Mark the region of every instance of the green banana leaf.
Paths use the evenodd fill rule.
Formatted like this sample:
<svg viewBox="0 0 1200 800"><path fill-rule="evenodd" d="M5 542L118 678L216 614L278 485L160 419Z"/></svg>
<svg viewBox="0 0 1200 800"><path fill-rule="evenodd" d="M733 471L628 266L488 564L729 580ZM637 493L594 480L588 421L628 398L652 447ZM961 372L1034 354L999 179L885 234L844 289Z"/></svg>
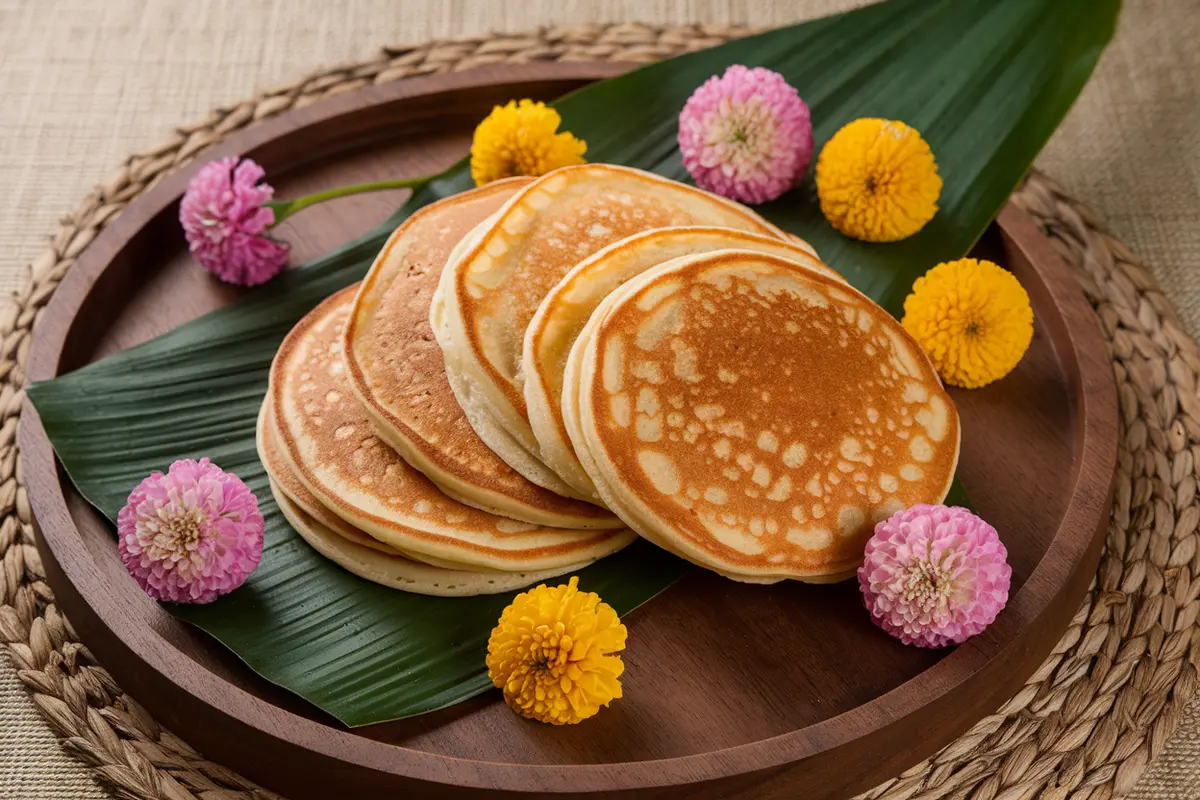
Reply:
<svg viewBox="0 0 1200 800"><path fill-rule="evenodd" d="M208 606L172 606L169 611L210 633L262 675L354 726L415 715L459 702L488 688L483 658L490 629L512 595L467 599L427 598L382 588L354 577L317 555L290 529L270 499L254 445L255 420L274 350L290 327L322 298L361 277L391 229L414 209L470 186L469 172L461 163L421 187L397 213L377 229L230 305L140 346L29 389L60 459L83 495L112 520L139 479L178 458L206 456L243 477L262 499L267 525L264 561L244 587ZM818 148L844 123L864 115L900 119L921 130L937 157L944 182L940 213L922 232L898 244L865 244L837 235L819 213L812 179L761 210L776 224L807 239L854 284L896 315L913 281L936 262L964 256L1000 209L1080 91L1114 29L1120 0L893 0L879 5L758 35L649 66L581 89L557 102L566 129L587 140L589 160L630 165L686 180L676 142L677 113L695 87L733 63L766 66L782 73L811 106ZM643 542L581 571L581 583L625 613L667 587L686 569L682 562Z"/></svg>

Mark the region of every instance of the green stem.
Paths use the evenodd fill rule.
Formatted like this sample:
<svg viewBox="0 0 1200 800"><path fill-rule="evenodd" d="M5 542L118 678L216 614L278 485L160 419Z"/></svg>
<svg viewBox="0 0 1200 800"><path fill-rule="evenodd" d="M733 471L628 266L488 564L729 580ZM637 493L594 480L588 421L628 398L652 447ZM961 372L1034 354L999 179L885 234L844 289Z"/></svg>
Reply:
<svg viewBox="0 0 1200 800"><path fill-rule="evenodd" d="M272 227L280 223L292 215L313 205L332 199L365 193L385 190L409 188L414 189L420 188L434 176L422 176L418 177L365 183L331 189L311 194L289 201L273 201L264 205L275 212L275 221Z"/></svg>

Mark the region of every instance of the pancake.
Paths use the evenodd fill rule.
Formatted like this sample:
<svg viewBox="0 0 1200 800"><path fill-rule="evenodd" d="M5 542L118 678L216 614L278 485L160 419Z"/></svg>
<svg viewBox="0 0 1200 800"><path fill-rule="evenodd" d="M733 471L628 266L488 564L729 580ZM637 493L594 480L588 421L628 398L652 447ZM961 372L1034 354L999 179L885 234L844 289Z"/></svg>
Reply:
<svg viewBox="0 0 1200 800"><path fill-rule="evenodd" d="M344 521L395 549L421 560L513 572L528 572L574 567L619 550L635 538L629 530L584 531L545 527L501 517L465 505L447 496L376 437L365 412L351 393L342 355L342 333L358 287L351 287L330 297L299 322L284 340L272 365L269 388L272 418L287 465L318 501Z"/></svg>
<svg viewBox="0 0 1200 800"><path fill-rule="evenodd" d="M772 255L728 251L677 258L644 272L610 294L595 311L571 351L565 378L564 419L580 461L608 505L645 537L732 579L770 583L787 578L823 583L852 576L875 523L908 505L943 501L952 481L959 451L958 415L928 359L895 319L859 293Z"/></svg>
<svg viewBox="0 0 1200 800"><path fill-rule="evenodd" d="M430 331L430 300L451 250L480 222L497 211L519 188L533 181L525 177L495 183L436 202L416 212L393 233L370 269L359 290L344 335L344 356L350 386L371 420L377 435L447 494L465 504L514 519L550 526L573 528L620 528L623 524L606 509L575 499L569 499L529 481L485 445L465 417L447 382L443 356Z"/></svg>
<svg viewBox="0 0 1200 800"><path fill-rule="evenodd" d="M388 587L419 594L440 596L459 597L510 592L550 578L569 570L524 573L478 572L447 570L413 561L398 555L389 555L373 548L365 547L334 532L310 516L272 479L270 486L275 500L284 516L301 537L322 555L357 576Z"/></svg>
<svg viewBox="0 0 1200 800"><path fill-rule="evenodd" d="M440 333L447 330L444 321L445 304L441 300L442 285L440 281L430 306L430 323L443 356L444 370L456 402L476 434L489 450L529 481L558 495L579 500L590 501L590 497L579 493L559 477L534 454L523 447L487 411L487 404L474 380L461 369L462 360L452 341ZM453 251L447 263L447 270L486 233L497 217L493 216L478 225Z"/></svg>
<svg viewBox="0 0 1200 800"><path fill-rule="evenodd" d="M464 570L449 562L425 563L382 543L351 526L322 506L288 467L268 423L270 413L268 396L259 417L256 434L257 445L261 460L268 475L273 495L283 514L302 537L317 551L354 574L377 583L415 593L446 596L469 596L510 591L586 566L586 562L575 566L540 572L503 572L492 570Z"/></svg>
<svg viewBox="0 0 1200 800"><path fill-rule="evenodd" d="M734 248L764 252L786 258L839 282L845 281L836 271L819 261L811 247L800 239L782 241L771 236L729 229L696 226L658 229L636 234L604 248L576 266L543 299L526 330L523 347L522 368L525 401L542 462L580 493L595 497L595 488L576 457L562 418L561 404L564 365L572 346L594 310L608 294L629 279L662 262L685 255Z"/></svg>
<svg viewBox="0 0 1200 800"><path fill-rule="evenodd" d="M284 454L280 436L273 422L274 419L269 392L259 413L256 432L256 443L260 459L268 476L277 488L289 497L312 523L361 547L372 549L390 556L402 557L436 567L452 570L463 570L462 565L432 557L399 550L372 537L354 527L322 505L293 472Z"/></svg>
<svg viewBox="0 0 1200 800"><path fill-rule="evenodd" d="M397 550L371 537L350 525L324 507L296 476L287 463L279 445L276 434L271 424L270 397L269 392L260 411L256 427L256 444L261 463L272 483L272 488L280 491L290 499L293 505L315 524L328 531L344 538L356 545L394 556L402 555Z"/></svg>
<svg viewBox="0 0 1200 800"><path fill-rule="evenodd" d="M637 170L601 164L561 167L522 189L490 223L480 228L451 260L440 281L431 319L444 355L451 387L477 433L492 450L532 481L558 492L586 499L590 494L571 487L551 470L530 459L540 452L526 410L520 370L525 330L543 297L570 269L596 251L630 235L660 227L703 225L747 230L782 239L787 235L744 206L698 189Z"/></svg>

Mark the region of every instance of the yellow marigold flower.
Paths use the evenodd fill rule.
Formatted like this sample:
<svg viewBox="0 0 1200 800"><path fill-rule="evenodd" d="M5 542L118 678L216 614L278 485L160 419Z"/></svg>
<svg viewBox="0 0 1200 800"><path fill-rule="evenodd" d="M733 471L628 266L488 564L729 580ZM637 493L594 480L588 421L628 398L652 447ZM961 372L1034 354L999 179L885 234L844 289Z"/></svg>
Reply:
<svg viewBox="0 0 1200 800"><path fill-rule="evenodd" d="M932 151L917 131L902 122L871 118L854 120L842 128L824 145L818 159L815 175L821 210L832 225L844 235L871 242L897 241L916 233L930 221L938 210L937 202L942 186Z"/></svg>
<svg viewBox="0 0 1200 800"><path fill-rule="evenodd" d="M916 281L904 305L903 326L921 345L946 383L967 388L978 388L1007 375L1018 363L1028 348L1033 334L1033 313L1027 293L1012 274L990 261L966 258L937 265Z"/></svg>
<svg viewBox="0 0 1200 800"><path fill-rule="evenodd" d="M562 121L558 112L541 102L523 99L498 106L479 124L474 133L470 162L473 179L478 187L498 179L518 176L539 176L559 167L583 163L587 143L567 132L555 133Z"/></svg>
<svg viewBox="0 0 1200 800"><path fill-rule="evenodd" d="M622 695L619 678L625 668L619 655L612 655L625 648L627 630L612 607L602 602L597 594L578 591L578 577L571 577L569 584L550 588L543 585L517 596L501 615L498 626L491 633L486 661L493 684L502 689L506 703L521 716L557 725L579 723Z"/></svg>

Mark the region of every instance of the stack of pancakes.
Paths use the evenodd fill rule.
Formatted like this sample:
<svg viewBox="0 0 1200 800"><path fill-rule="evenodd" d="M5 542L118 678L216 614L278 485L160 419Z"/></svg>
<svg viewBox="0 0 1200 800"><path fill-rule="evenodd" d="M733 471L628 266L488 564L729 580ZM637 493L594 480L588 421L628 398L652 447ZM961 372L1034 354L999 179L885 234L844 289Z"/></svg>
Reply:
<svg viewBox="0 0 1200 800"><path fill-rule="evenodd" d="M296 530L319 552L361 577L411 592L456 596L508 591L579 568L630 543L636 536L606 509L530 484L478 440L451 392L429 323L429 302L451 250L480 222L497 211L526 181L513 180L444 200L415 213L391 236L363 283L334 294L298 323L284 341L272 364L269 387L259 420L258 448L278 504Z"/></svg>
<svg viewBox="0 0 1200 800"><path fill-rule="evenodd" d="M957 414L927 358L897 322L818 259L812 248L737 203L636 170L605 165L563 168L540 178L502 181L440 201L417 212L393 234L362 284L332 296L295 327L277 354L259 428L259 449L280 505L296 529L320 552L363 577L417 593L464 594L505 591L577 568L629 544L635 533L702 566L742 581L839 580L854 572L875 522L908 505L942 501L952 480L960 446Z"/></svg>

